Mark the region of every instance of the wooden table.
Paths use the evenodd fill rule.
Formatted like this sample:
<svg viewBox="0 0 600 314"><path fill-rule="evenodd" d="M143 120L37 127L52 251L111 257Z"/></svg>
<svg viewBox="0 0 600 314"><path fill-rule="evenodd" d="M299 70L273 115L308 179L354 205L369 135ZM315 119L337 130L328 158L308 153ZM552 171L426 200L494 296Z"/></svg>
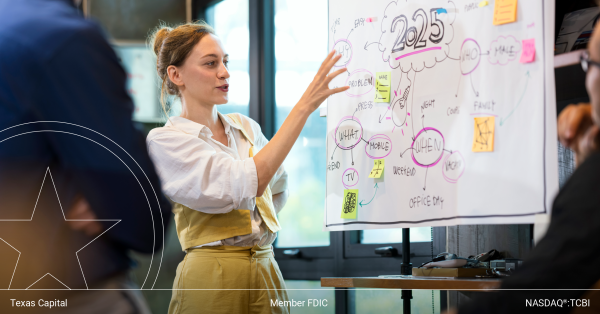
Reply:
<svg viewBox="0 0 600 314"><path fill-rule="evenodd" d="M399 289L406 289L415 290L419 289L432 290L458 290L462 291L477 290L485 290L498 289L500 285L500 279L486 278L465 278L443 277L412 277L408 278L386 277L323 277L321 280L321 287L351 288L376 288Z"/></svg>

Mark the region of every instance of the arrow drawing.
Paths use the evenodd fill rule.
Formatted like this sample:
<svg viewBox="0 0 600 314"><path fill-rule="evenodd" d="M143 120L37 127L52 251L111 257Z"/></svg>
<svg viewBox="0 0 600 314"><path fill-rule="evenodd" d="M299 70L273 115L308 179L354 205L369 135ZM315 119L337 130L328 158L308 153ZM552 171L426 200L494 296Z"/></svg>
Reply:
<svg viewBox="0 0 600 314"><path fill-rule="evenodd" d="M373 200L377 192L378 186L377 182L374 187L375 188L375 192L372 198L368 203L364 203L363 205L363 201L365 200L362 200L359 204L362 208L362 206L370 204Z"/></svg>
<svg viewBox="0 0 600 314"><path fill-rule="evenodd" d="M346 38L347 40L348 38L353 31L355 29L351 29L347 37Z"/></svg>
<svg viewBox="0 0 600 314"><path fill-rule="evenodd" d="M505 118L500 120L500 126L502 126L509 117L513 114L516 109L521 103L526 93L530 76L529 71L527 71L526 76L527 77L525 87L523 92L517 104Z"/></svg>
<svg viewBox="0 0 600 314"><path fill-rule="evenodd" d="M402 158L402 157L406 151L411 150L414 148L410 147L408 148L400 154L400 158Z"/></svg>
<svg viewBox="0 0 600 314"><path fill-rule="evenodd" d="M470 79L472 88L474 93L475 93L475 94L477 98L479 96L479 92L475 90L475 88L473 84L472 77L473 74L471 74L473 73L469 74Z"/></svg>
<svg viewBox="0 0 600 314"><path fill-rule="evenodd" d="M366 51L367 49L367 47L373 44L379 44L379 42L375 42L371 43L366 42L364 48Z"/></svg>

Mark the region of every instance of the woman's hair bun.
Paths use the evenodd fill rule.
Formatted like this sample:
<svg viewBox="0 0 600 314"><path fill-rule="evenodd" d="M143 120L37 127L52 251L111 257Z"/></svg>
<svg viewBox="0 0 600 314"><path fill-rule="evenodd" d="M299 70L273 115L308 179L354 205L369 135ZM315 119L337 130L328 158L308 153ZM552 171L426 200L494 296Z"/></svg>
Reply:
<svg viewBox="0 0 600 314"><path fill-rule="evenodd" d="M165 98L167 94L177 96L181 96L178 86L169 79L168 72L168 66L180 66L190 54L196 44L207 34L215 34L213 28L204 21L198 21L191 23L186 23L172 28L163 23L157 27L149 37L148 48L152 47L157 57L156 70L161 81L160 101L166 116L168 117Z"/></svg>
<svg viewBox="0 0 600 314"><path fill-rule="evenodd" d="M172 29L168 27L162 27L157 30L156 30L152 39L153 43L153 49L156 55L158 56L160 52L160 50L164 41L168 36Z"/></svg>

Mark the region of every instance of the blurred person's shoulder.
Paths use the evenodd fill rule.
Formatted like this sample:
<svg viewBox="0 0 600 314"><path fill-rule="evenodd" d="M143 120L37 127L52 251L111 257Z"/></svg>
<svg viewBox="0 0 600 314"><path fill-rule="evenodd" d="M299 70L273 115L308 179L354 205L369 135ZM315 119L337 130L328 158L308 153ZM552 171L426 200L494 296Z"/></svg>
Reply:
<svg viewBox="0 0 600 314"><path fill-rule="evenodd" d="M107 45L100 27L96 22L84 18L81 14L72 4L72 0L40 0L14 1L0 0L0 43L11 43L25 48L36 57L43 59L50 59L64 47L72 41L79 41L83 44L94 44ZM24 54L23 57L29 57L33 56Z"/></svg>
<svg viewBox="0 0 600 314"><path fill-rule="evenodd" d="M584 160L575 170L564 185L560 189L559 193L554 201L552 215L555 216L561 214L573 215L575 213L585 216L595 215L600 219L600 212L598 209L598 196L600 193L600 159L600 152L597 151Z"/></svg>

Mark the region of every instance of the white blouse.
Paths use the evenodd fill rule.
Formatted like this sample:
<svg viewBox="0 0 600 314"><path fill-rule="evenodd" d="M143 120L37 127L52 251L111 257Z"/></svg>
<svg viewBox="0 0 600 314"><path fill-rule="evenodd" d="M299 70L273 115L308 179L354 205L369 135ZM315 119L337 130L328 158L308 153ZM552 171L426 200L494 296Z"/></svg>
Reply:
<svg viewBox="0 0 600 314"><path fill-rule="evenodd" d="M251 209L252 233L209 243L197 246L215 246L222 245L239 246L270 245L276 240L276 234L270 232L255 208L255 199L258 187L258 180L256 168L253 158L249 157L250 144L235 124L227 117L217 113L223 124L228 140L227 146L214 139L210 128L182 117L171 117L164 126L151 130L147 138L147 145L150 156L154 163L161 181L164 193L173 201L198 211L210 214L222 214L238 209ZM249 136L253 137L255 154L268 143L258 124L250 118L240 114L241 121ZM285 191L287 187L287 174L281 165L269 184L274 196ZM274 200L275 208L278 213L281 209L278 202Z"/></svg>

